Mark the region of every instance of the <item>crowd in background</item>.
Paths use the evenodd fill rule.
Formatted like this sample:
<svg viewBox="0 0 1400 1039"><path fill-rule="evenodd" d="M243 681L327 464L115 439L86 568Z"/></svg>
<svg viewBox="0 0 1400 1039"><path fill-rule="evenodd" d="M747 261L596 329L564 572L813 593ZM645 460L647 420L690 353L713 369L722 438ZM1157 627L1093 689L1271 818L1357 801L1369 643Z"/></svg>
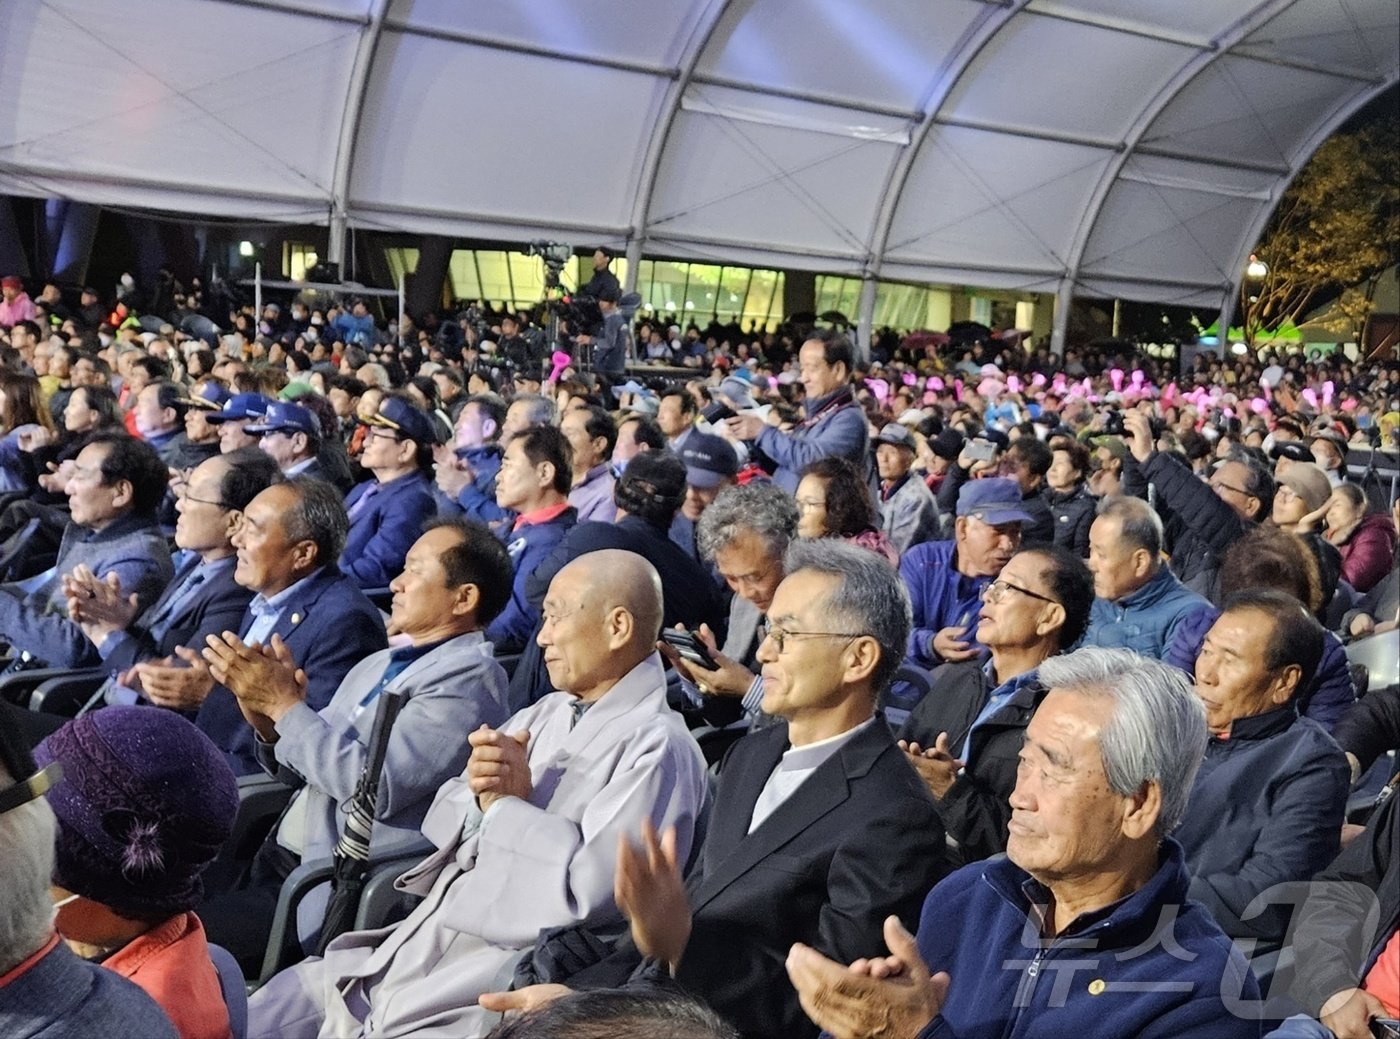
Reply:
<svg viewBox="0 0 1400 1039"><path fill-rule="evenodd" d="M4 279L0 316L0 638L12 651L0 683L0 723L64 771L47 816L22 808L5 840L55 845L30 861L59 892L55 945L51 908L0 939L1 990L60 1021L204 1037L239 1033L221 979L261 973L288 878L336 851L369 768L368 854L400 857L409 903L385 932L329 926L339 886L326 880L299 903L245 1024L250 1035L556 1035L609 1017L646 1036L650 1012L692 1022L694 1036L1275 1035L1359 1036L1400 1009L1400 838L1393 798L1400 687L1371 688L1364 658L1400 626L1400 363L1393 358L1197 351L1180 371L1115 339L1052 352L1008 331L879 336L863 357L840 328L681 323L637 311L599 250L584 302L526 313L486 304L387 322L360 298L244 305L164 275L145 290L126 278L113 296ZM290 806L238 859L239 776L276 780ZM1093 936L1092 978L1053 990L1047 977L1077 937ZM385 692L403 696L378 770L368 764ZM1361 883L1381 900L1378 926L1365 911L1321 881ZM39 691L58 674L86 676L68 700ZM40 985L75 993L60 1013ZM105 975L129 978L157 1008Z"/></svg>

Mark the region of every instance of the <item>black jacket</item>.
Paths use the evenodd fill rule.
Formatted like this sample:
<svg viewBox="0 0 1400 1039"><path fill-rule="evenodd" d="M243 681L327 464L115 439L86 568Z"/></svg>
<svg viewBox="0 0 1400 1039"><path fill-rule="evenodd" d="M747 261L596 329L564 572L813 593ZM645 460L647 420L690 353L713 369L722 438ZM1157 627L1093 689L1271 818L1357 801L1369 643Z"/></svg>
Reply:
<svg viewBox="0 0 1400 1039"><path fill-rule="evenodd" d="M1292 943L1297 958L1291 993L1315 1017L1326 1000L1341 990L1356 987L1400 923L1400 799L1393 796L1377 812L1364 833L1351 842L1325 869L1316 874L1300 911ZM1375 912L1378 903L1379 915L1371 921L1367 916Z"/></svg>
<svg viewBox="0 0 1400 1039"><path fill-rule="evenodd" d="M710 1004L748 1039L802 1039L819 1033L803 1011L783 965L792 943L802 941L841 963L884 953L883 920L896 914L913 932L924 896L946 872L943 831L927 791L880 720L852 739L821 766L751 834L747 832L757 798L787 747L787 725L777 725L739 740L726 757L699 862L687 880L693 927L674 982ZM643 962L627 939L606 961L573 980L574 985L613 986L630 974L634 982L668 982L658 965Z"/></svg>
<svg viewBox="0 0 1400 1039"><path fill-rule="evenodd" d="M1155 452L1140 466L1130 454L1123 461L1123 493L1148 499L1147 484L1152 484L1156 490L1154 506L1162 518L1170 549L1172 570L1182 582L1201 593L1219 566L1221 557L1229 546L1252 527L1251 521L1244 520L1182 461L1169 453Z"/></svg>
<svg viewBox="0 0 1400 1039"><path fill-rule="evenodd" d="M1231 938L1256 937L1275 944L1283 939L1289 915L1289 906L1278 901L1246 921L1242 918L1253 900L1276 884L1307 881L1336 855L1350 784L1350 769L1339 747L1318 723L1298 716L1293 703L1234 723L1228 740L1211 736L1180 827L1172 834L1184 847L1191 878L1190 897L1204 904Z"/></svg>
<svg viewBox="0 0 1400 1039"><path fill-rule="evenodd" d="M1392 749L1400 749L1400 685L1374 690L1347 709L1332 731L1332 735L1343 751L1354 754L1359 761L1361 773L1365 773L1381 755Z"/></svg>
<svg viewBox="0 0 1400 1039"><path fill-rule="evenodd" d="M659 574L663 591L663 625L670 628L679 623L692 630L704 623L722 640L725 623L725 607L716 586L704 568L668 537L668 532L636 516L628 516L614 523L582 522L571 529L550 556L536 566L526 584L525 597L538 613L553 577L570 562L591 552L608 549L630 550L648 560ZM551 689L542 654L535 640L539 624L524 645L521 658L512 676L509 702L515 710L533 703Z"/></svg>
<svg viewBox="0 0 1400 1039"><path fill-rule="evenodd" d="M1046 498L1054 520L1054 543L1065 548L1081 558L1088 558L1090 529L1096 516L1097 501L1089 492L1085 484L1081 482L1071 491L1062 493L1047 491Z"/></svg>
<svg viewBox="0 0 1400 1039"><path fill-rule="evenodd" d="M941 800L934 802L949 834L958 842L963 862L983 859L1005 851L1010 808L1008 799L1015 785L1018 759L1027 724L1045 692L1037 681L1019 688L973 735L970 747L972 765L963 772ZM950 746L956 756L991 692L981 662L971 661L945 665L937 670L930 693L917 704L899 732L899 738L931 748L940 732L948 732Z"/></svg>

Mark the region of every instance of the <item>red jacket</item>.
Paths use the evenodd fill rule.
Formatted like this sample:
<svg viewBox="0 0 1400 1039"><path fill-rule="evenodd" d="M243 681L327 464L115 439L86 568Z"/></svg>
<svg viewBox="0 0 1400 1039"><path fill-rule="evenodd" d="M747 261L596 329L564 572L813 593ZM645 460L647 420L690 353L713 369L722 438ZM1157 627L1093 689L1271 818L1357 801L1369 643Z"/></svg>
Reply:
<svg viewBox="0 0 1400 1039"><path fill-rule="evenodd" d="M182 1039L231 1039L231 1028L217 973L210 959L203 924L192 911L173 917L126 945L103 962L103 966L128 979L145 991L169 1017Z"/></svg>
<svg viewBox="0 0 1400 1039"><path fill-rule="evenodd" d="M1396 533L1390 516L1376 513L1365 517L1345 540L1337 545L1342 559L1342 577L1359 592L1366 593L1381 581L1394 565Z"/></svg>

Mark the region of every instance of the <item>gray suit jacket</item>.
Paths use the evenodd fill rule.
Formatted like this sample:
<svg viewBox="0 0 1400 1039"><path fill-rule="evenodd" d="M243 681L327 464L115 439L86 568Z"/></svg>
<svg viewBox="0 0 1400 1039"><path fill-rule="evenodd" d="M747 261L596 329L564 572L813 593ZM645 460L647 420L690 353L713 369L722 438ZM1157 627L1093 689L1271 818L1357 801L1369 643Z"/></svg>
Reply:
<svg viewBox="0 0 1400 1039"><path fill-rule="evenodd" d="M421 840L419 828L438 788L463 771L470 751L466 736L483 723L495 728L507 720L505 675L481 632L455 637L411 663L384 688L408 695L392 730L379 792L371 853ZM304 862L328 857L338 840L349 803L360 777L375 716L374 703L355 713L362 698L376 686L390 664L391 648L374 653L351 669L326 707L317 712L303 702L277 722L277 742L256 744L257 760L269 774L290 785L304 785L293 811L306 811L301 852ZM323 897L304 899L299 917L299 935L307 942L319 927L326 905Z"/></svg>
<svg viewBox="0 0 1400 1039"><path fill-rule="evenodd" d="M897 550L902 555L914 545L939 538L940 514L937 502L918 472L911 472L893 496L880 504L883 530Z"/></svg>

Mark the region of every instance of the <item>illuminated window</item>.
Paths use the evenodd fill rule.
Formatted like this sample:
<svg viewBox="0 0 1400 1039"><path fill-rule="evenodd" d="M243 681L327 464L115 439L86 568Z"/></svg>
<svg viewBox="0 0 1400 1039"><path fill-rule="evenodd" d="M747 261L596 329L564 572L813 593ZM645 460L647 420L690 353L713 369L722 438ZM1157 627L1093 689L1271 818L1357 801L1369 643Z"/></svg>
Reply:
<svg viewBox="0 0 1400 1039"><path fill-rule="evenodd" d="M315 245L305 243L283 242L282 273L292 281L302 281L307 279L307 273L310 268L316 265L319 259Z"/></svg>
<svg viewBox="0 0 1400 1039"><path fill-rule="evenodd" d="M386 248L385 253L385 258L391 274L392 284L397 287L402 276L411 275L416 271L419 258L419 250L415 248Z"/></svg>

